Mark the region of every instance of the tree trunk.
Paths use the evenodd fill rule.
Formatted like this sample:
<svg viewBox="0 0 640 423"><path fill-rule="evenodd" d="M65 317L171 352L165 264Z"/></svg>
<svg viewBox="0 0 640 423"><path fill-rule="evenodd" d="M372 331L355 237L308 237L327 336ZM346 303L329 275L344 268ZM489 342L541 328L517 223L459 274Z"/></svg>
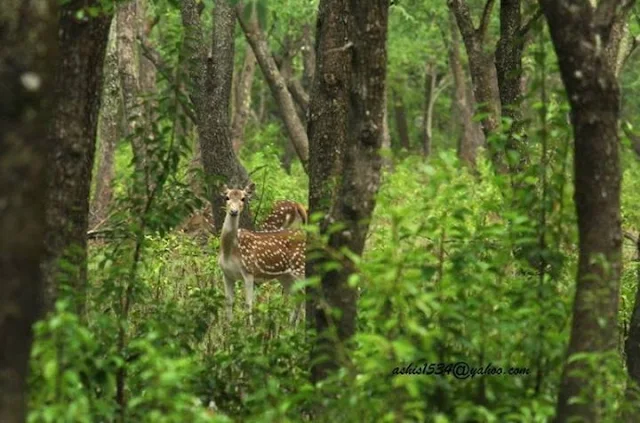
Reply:
<svg viewBox="0 0 640 423"><path fill-rule="evenodd" d="M138 69L140 93L144 96L152 96L156 90L157 75L156 68L152 61L143 54L138 54ZM150 33L154 26L156 21L149 21L147 17L147 0L136 0L136 13L138 29L137 30L137 36L143 36L145 40L149 37ZM153 99L149 99L144 105L144 120L148 128L152 123L156 121L157 117L155 112L156 104ZM141 53L140 49L136 48L137 53ZM151 130L149 134L153 133Z"/></svg>
<svg viewBox="0 0 640 423"><path fill-rule="evenodd" d="M140 79L140 70L138 64L138 60L136 36L136 30L139 26L138 5L136 0L129 0L118 4L117 9L117 37L120 83L122 88L123 102L123 117L125 121L125 135L130 139L137 177L145 181L145 185L149 184L147 171L146 148L144 140L144 134L136 129L145 127L145 123L143 105L141 100Z"/></svg>
<svg viewBox="0 0 640 423"><path fill-rule="evenodd" d="M410 141L408 125L406 116L406 112L403 99L401 95L394 89L392 89L392 94L396 127L398 134L401 149L408 151L410 150Z"/></svg>
<svg viewBox="0 0 640 423"><path fill-rule="evenodd" d="M433 110L435 106L435 102L443 90L448 84L445 77L439 78L437 70L434 64L428 62L425 67L425 94L423 114L422 132L421 137L422 151L424 156L427 157L431 154L432 145Z"/></svg>
<svg viewBox="0 0 640 423"><path fill-rule="evenodd" d="M46 308L51 309L59 293L59 288L66 288L70 290L75 301L75 310L83 316L86 290L86 235L88 227L89 198L94 157L97 126L101 98L103 66L109 31L112 16L102 13L97 17L84 20L76 19L77 10L88 6L101 8L98 0L86 1L75 0L66 3L61 7L59 37L60 56L56 68L54 117L49 132L48 141L53 150L49 160L48 178L50 190L47 202L47 233L46 240L47 256L43 264L46 286ZM60 265L60 260L66 261L64 267Z"/></svg>
<svg viewBox="0 0 640 423"><path fill-rule="evenodd" d="M518 153L519 159L517 163L513 164L509 161L511 172L516 173L524 169L527 162L526 152L522 145L518 144L522 142L522 109L520 104L522 97L522 56L525 43L524 37L521 33L521 0L501 0L500 15L500 38L496 48L496 61L497 79L503 116L511 119L511 124L506 145L507 154L511 151Z"/></svg>
<svg viewBox="0 0 640 423"><path fill-rule="evenodd" d="M458 157L465 163L471 166L475 165L477 157L477 149L484 144L484 135L478 126L473 120L472 102L467 94L467 86L464 69L461 58L460 49L460 42L459 31L456 25L454 15L450 11L449 16L451 39L449 47L449 64L453 78L454 92L454 116L456 116L461 128L458 141Z"/></svg>
<svg viewBox="0 0 640 423"><path fill-rule="evenodd" d="M115 40L116 32L114 23L110 31L109 44L105 58L104 71L104 85L102 94L103 98L98 125L99 150L98 155L99 161L94 178L96 182L94 194L90 208L90 220L89 227L93 228L106 220L112 196L112 183L114 175L114 160L116 145L122 133L120 122L121 112L120 87L118 75L118 60Z"/></svg>
<svg viewBox="0 0 640 423"><path fill-rule="evenodd" d="M47 137L50 103L53 99L53 78L51 63L56 63L57 1L51 0L30 1L22 0L11 0L4 3L0 15L0 45L0 113L0 202L2 210L0 214L0 274L2 278L0 285L0 421L4 423L21 423L26 421L27 409L27 384L30 354L33 335L32 326L42 313L43 285L39 264L44 256L44 240L46 227L45 212L48 187L46 169L50 147Z"/></svg>
<svg viewBox="0 0 640 423"><path fill-rule="evenodd" d="M243 66L236 85L235 102L235 108L232 125L231 135L233 148L237 154L244 140L244 130L251 108L251 90L253 83L256 67L256 59L250 46L247 46Z"/></svg>
<svg viewBox="0 0 640 423"><path fill-rule="evenodd" d="M229 114L233 71L235 18L229 0L217 0L213 12L213 27L211 57L215 57L215 62L209 59L209 51L205 43L197 5L194 0L186 0L181 3L181 11L185 34L185 46L188 54L191 96L196 112L198 122L197 127L202 161L212 206L216 234L220 233L224 216L224 202L220 192L223 182L232 187L245 186L249 180L248 174L234 153L231 138L230 118ZM248 210L241 215L240 226L247 228L253 228L251 216Z"/></svg>
<svg viewBox="0 0 640 423"><path fill-rule="evenodd" d="M316 54L314 46L312 29L310 25L305 24L303 28L303 44L302 48L303 64L303 74L302 85L305 90L311 90L315 73L316 63Z"/></svg>
<svg viewBox="0 0 640 423"><path fill-rule="evenodd" d="M628 338L625 343L625 352L627 369L630 380L629 380L626 392L626 397L631 403L640 400L640 235L637 236L636 243L636 278L638 282L634 303L633 310L629 326ZM630 412L625 420L630 422L637 421L636 412Z"/></svg>
<svg viewBox="0 0 640 423"><path fill-rule="evenodd" d="M614 352L616 348L617 321L621 259L621 241L620 190L621 174L618 149L619 87L615 76L605 57L600 53L599 42L607 43L610 20L600 7L597 12L586 2L580 6L574 3L571 8L566 7L566 1L540 0L540 5L547 20L558 59L562 78L571 105L575 142L575 196L579 234L579 255L577 285L568 357L581 353L595 353ZM565 363L557 404L557 422L564 422L573 419L590 422L598 421L600 402L589 374L592 370L583 359ZM577 403L570 400L581 393L586 401Z"/></svg>
<svg viewBox="0 0 640 423"><path fill-rule="evenodd" d="M156 77L157 75L156 68L152 61L142 54L139 54L139 79L141 92L144 94L152 93L156 85ZM135 0L136 4L137 31L137 35L148 38L154 25L154 21L149 22L147 15L147 0Z"/></svg>
<svg viewBox="0 0 640 423"><path fill-rule="evenodd" d="M265 36L260 28L256 18L251 18L247 23L243 19L244 3L240 1L236 7L236 14L248 42L252 48L262 72L280 109L281 115L284 121L287 132L306 171L309 157L309 145L307 135L303 123L297 114L294 101L288 89L286 81L281 74L270 52Z"/></svg>
<svg viewBox="0 0 640 423"><path fill-rule="evenodd" d="M479 28L474 28L469 8L464 0L448 0L449 8L453 12L466 49L476 105L479 113L484 116L481 121L482 128L486 139L500 127L501 113L500 97L497 82L497 77L493 53L486 51L484 41L490 17L493 1L488 0ZM503 172L505 168L503 160L503 155L498 146L488 145L492 161L497 170Z"/></svg>
<svg viewBox="0 0 640 423"><path fill-rule="evenodd" d="M309 202L311 213L320 212L326 216L320 231L327 234L330 222L339 221L346 225L345 230L329 235L329 247L336 252L345 247L358 255L362 253L380 179L381 159L379 152L383 139L386 66L386 43L389 0L322 0L319 6L317 40L317 63L309 125L309 132L312 143ZM332 259L321 253L319 257L307 262L308 275L321 275L321 287L309 290L310 296L307 306L311 323L315 325L317 335L311 352L313 381L322 380L341 365L344 359L342 346L355 334L356 310L356 290L348 286L348 278L355 270L353 263L346 257L342 258L344 267L324 273L320 271L320 263ZM338 320L333 321L333 309L339 310Z"/></svg>
<svg viewBox="0 0 640 423"><path fill-rule="evenodd" d="M308 123L308 132L310 141L309 184L309 214L321 213L324 218L320 223L321 231L325 233L328 229L333 198L337 193L344 151L347 141L349 106L350 69L351 49L340 49L350 37L348 18L350 11L349 0L321 0L319 4L316 35L316 68L313 82ZM323 310L318 307L322 299L322 287L308 286L306 298L306 314L308 327L315 328L322 323L321 331L326 330L328 323ZM306 276L318 275L324 261L322 245L311 235L307 243ZM329 339L311 351L311 359L322 354L324 349L332 349ZM313 366L312 371L312 379L317 380L323 377L324 367Z"/></svg>

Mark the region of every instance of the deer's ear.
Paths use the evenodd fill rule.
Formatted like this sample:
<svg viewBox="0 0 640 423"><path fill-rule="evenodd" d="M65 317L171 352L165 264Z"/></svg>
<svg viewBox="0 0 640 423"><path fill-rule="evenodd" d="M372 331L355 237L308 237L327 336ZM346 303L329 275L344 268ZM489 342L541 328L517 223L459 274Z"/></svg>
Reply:
<svg viewBox="0 0 640 423"><path fill-rule="evenodd" d="M244 188L245 195L248 197L251 197L255 190L255 183L251 182Z"/></svg>
<svg viewBox="0 0 640 423"><path fill-rule="evenodd" d="M229 191L230 191L227 185L225 184L223 184L223 186L220 192L220 193L222 196L226 196Z"/></svg>

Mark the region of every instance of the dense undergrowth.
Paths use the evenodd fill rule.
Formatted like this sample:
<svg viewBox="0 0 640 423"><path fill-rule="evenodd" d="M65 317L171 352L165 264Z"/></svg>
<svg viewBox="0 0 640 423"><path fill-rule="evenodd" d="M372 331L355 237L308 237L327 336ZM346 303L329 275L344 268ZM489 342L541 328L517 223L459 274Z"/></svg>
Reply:
<svg viewBox="0 0 640 423"><path fill-rule="evenodd" d="M552 418L569 334L578 252L572 177L571 138L561 93L553 93L544 107L531 98L533 120L542 109L545 118L527 125L529 164L513 177L497 176L482 159L473 173L460 164L454 150L439 146L429 159L405 153L387 161L364 255L358 261L359 272L351 281L359 288L358 333L345 349L343 367L334 377L314 387L308 381L310 333L287 325L288 307L276 282L257 287L255 326L251 328L244 313L242 289L238 283L234 323L224 321L222 277L217 265L218 239L191 235L176 230L180 222L204 204L204 196L193 193L188 164L193 138L173 130L178 120L187 128L172 89L166 85L158 96L159 118L154 127L147 178L136 177L128 143L120 143L116 161L115 199L106 238L90 242L87 308L82 318L72 312L69 292L58 301L55 312L37 324L31 363L29 422L234 422L311 421L544 422ZM287 174L280 163L285 138L277 124L250 129L241 157L258 189L250 205L257 222L264 217L275 199L287 198L306 203L308 179L297 162ZM633 305L637 283L634 245L624 242L619 336L621 354L614 357L581 356L591 364L591 387L606 406L600 421L613 423L625 405L626 374L622 357L622 343ZM622 202L623 229L636 234L640 225L640 194L633 182L640 180L640 163L625 148ZM470 374L470 368L508 371L513 366L525 374ZM407 374L407 368L430 369L436 374ZM491 141L504 144L502 135Z"/></svg>
<svg viewBox="0 0 640 423"><path fill-rule="evenodd" d="M275 282L258 287L256 326L249 329L241 301L236 302L237 319L230 326L222 317L223 301L221 275L216 263L218 243L213 237L204 246L198 239L172 230L145 231L139 256L134 266L135 237L94 243L90 250L90 297L84 321L68 310L65 299L58 302L56 312L38 325L31 374L31 422L93 422L114 420L183 422L212 421L304 421L314 416L313 421L528 421L547 421L552 415L569 331L577 252L569 166L561 179L554 179L554 169L545 169L552 176L543 197L537 182L523 192L510 190L509 183L493 175L487 164L481 162L474 176L460 165L452 152L444 151L429 160L412 156L396 161L386 170L364 257L359 262L360 273L353 281L360 289L358 333L344 353L350 357L336 377L313 388L308 381L308 337L286 325L287 309ZM278 197L304 200L306 181L303 172L295 166L291 175L282 171L275 151L268 148L245 159L258 185L258 198L265 206ZM614 421L623 404L625 381L623 363L619 358L585 357L593 362L593 385L608 386L600 394L607 407L603 421ZM625 162L623 198L624 229L638 228L637 193L630 181L640 179L640 165L629 157ZM622 337L636 287L632 247L625 246L620 333ZM460 362L472 367L523 368L529 375L464 375ZM397 375L404 367L457 362L442 375ZM122 415L116 399L119 376L128 402ZM154 219L161 219L168 201L165 194L152 211ZM529 204L525 212L513 204L515 199ZM123 300L131 302L126 314L122 308ZM262 213L253 200L258 220ZM544 208L544 226L539 226Z"/></svg>

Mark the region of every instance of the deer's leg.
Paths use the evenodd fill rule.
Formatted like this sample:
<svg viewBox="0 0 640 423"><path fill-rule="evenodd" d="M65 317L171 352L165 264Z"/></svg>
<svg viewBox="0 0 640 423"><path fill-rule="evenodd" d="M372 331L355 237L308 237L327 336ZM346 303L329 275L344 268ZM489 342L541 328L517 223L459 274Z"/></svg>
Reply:
<svg viewBox="0 0 640 423"><path fill-rule="evenodd" d="M235 281L224 274L224 279L225 299L227 319L230 321L232 320L232 313L234 298L234 289Z"/></svg>
<svg viewBox="0 0 640 423"><path fill-rule="evenodd" d="M285 302L287 305L290 304L291 296L291 291L293 284L296 280L292 277L287 275L280 278L283 288L283 293L285 297ZM295 305L293 310L290 315L289 319L289 323L295 325L297 321L300 309L302 305Z"/></svg>
<svg viewBox="0 0 640 423"><path fill-rule="evenodd" d="M245 299L247 308L249 315L249 320L251 325L253 325L253 315L252 313L254 297L254 276L250 274L243 274L245 294Z"/></svg>

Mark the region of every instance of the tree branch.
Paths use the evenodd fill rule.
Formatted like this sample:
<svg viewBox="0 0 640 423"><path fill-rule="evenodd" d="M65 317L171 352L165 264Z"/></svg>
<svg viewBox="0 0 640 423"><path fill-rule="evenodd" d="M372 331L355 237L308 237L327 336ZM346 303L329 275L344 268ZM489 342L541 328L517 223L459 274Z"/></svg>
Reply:
<svg viewBox="0 0 640 423"><path fill-rule="evenodd" d="M290 78L287 82L287 86L292 95L293 98L300 107L305 114L309 107L310 98L308 93L304 89L300 80L294 78Z"/></svg>
<svg viewBox="0 0 640 423"><path fill-rule="evenodd" d="M261 70L278 105L290 139L306 172L309 155L309 147L306 129L297 114L294 101L287 88L287 83L277 66L270 51L264 34L255 18L245 22L243 15L244 2L239 1L235 7L236 15L242 29L249 44L253 50Z"/></svg>
<svg viewBox="0 0 640 423"><path fill-rule="evenodd" d="M637 243L639 236L630 232L627 231L623 231L623 237L635 243Z"/></svg>
<svg viewBox="0 0 640 423"><path fill-rule="evenodd" d="M162 57L141 35L138 35L138 40L141 47L142 54L151 62L159 73L173 86L179 88L174 78L171 73L171 70ZM188 118L195 124L197 123L195 114L193 110L193 104L185 102L182 96L178 96L178 100L180 103Z"/></svg>
<svg viewBox="0 0 640 423"><path fill-rule="evenodd" d="M486 34L490 21L491 14L496 0L487 0L485 5L478 30L477 31L478 37L481 41Z"/></svg>
<svg viewBox="0 0 640 423"><path fill-rule="evenodd" d="M536 22L543 16L542 9L538 8L528 21L518 30L518 35L520 38L524 38L528 33Z"/></svg>
<svg viewBox="0 0 640 423"><path fill-rule="evenodd" d="M600 0L594 13L594 25L598 30L605 45L608 43L612 27L618 18L624 18L625 14L628 12L635 2L635 0L630 0L626 1L622 0ZM621 7L620 14L618 12L619 5Z"/></svg>
<svg viewBox="0 0 640 423"><path fill-rule="evenodd" d="M462 35L465 39L474 40L476 32L473 23L471 16L470 10L468 4L463 0L448 0L448 5L451 11L453 12L457 22L458 27Z"/></svg>

